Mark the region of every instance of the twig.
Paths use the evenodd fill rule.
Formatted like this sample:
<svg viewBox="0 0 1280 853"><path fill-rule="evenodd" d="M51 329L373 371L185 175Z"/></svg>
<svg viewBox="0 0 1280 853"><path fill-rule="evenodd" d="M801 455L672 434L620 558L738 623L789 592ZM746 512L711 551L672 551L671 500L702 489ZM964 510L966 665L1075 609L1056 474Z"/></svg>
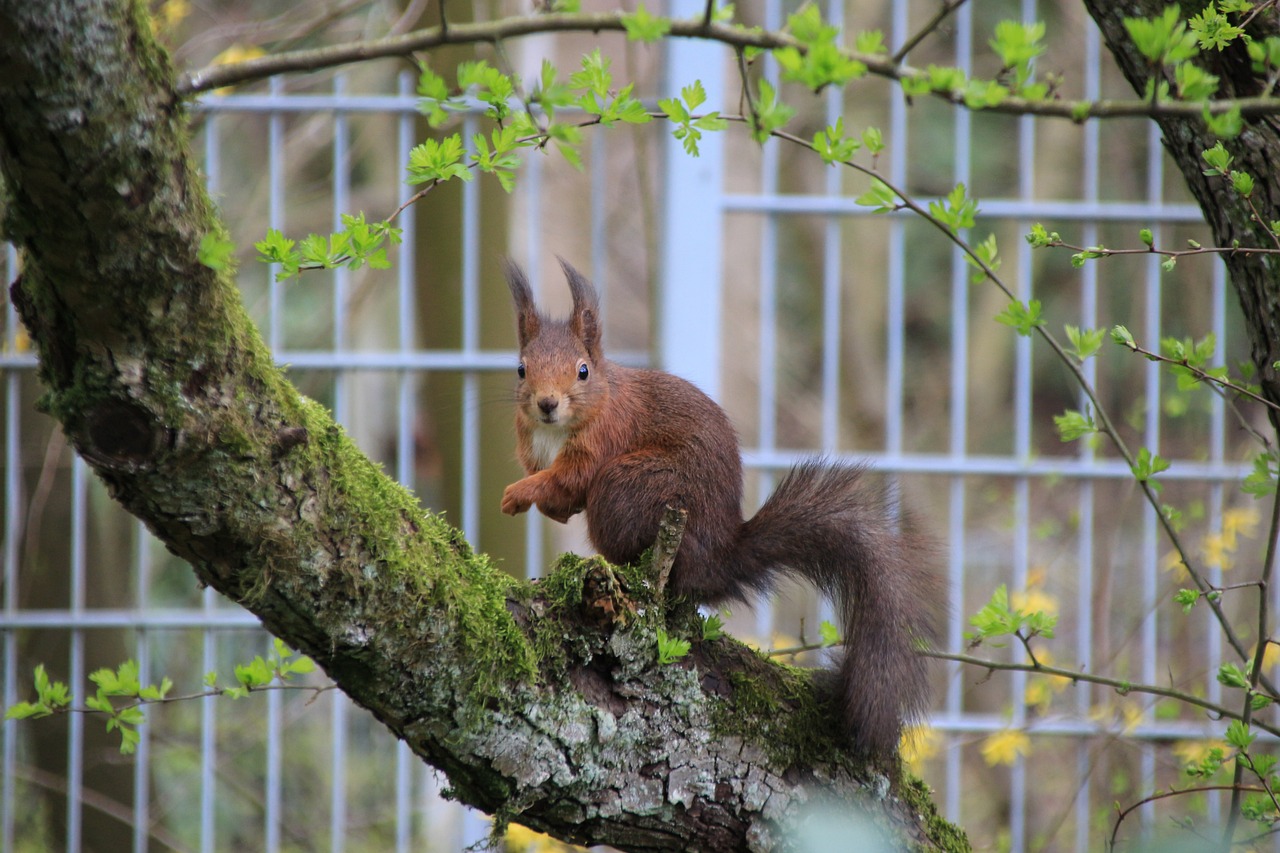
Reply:
<svg viewBox="0 0 1280 853"><path fill-rule="evenodd" d="M966 0L944 0L941 7L929 21L919 30L907 39L901 47L892 55L891 60L895 65L901 64L907 54L929 35L950 15L966 2Z"/></svg>
<svg viewBox="0 0 1280 853"><path fill-rule="evenodd" d="M1269 614L1269 586L1274 573L1274 567L1277 554L1277 538L1280 534L1280 493L1272 495L1272 513L1267 546L1260 586L1258 609L1258 635L1259 639L1250 670L1250 690L1246 691L1241 719L1245 726L1251 725L1253 712L1253 695L1262 676L1263 664L1268 643L1266 638L1270 637ZM1238 788L1242 780L1243 768L1241 760L1237 760L1232 781L1237 788L1232 794L1227 824L1223 837L1224 844L1230 846L1240 814L1240 797ZM1270 419L1274 430L1280 431L1280 417L1272 410Z"/></svg>
<svg viewBox="0 0 1280 853"><path fill-rule="evenodd" d="M1137 683L1044 664L1005 663L968 655L930 650L920 650L918 654L935 659L953 661L985 669L989 671L1017 671L1061 677L1077 683L1088 683L1112 688L1122 695L1137 693L1174 699L1189 705L1196 706L1221 718L1242 719L1240 714L1225 707L1189 693L1157 685ZM1255 727L1280 737L1280 727L1256 722Z"/></svg>
<svg viewBox="0 0 1280 853"><path fill-rule="evenodd" d="M1213 791L1231 790L1235 791L1242 790L1252 792L1261 792L1262 789L1249 786L1244 787L1233 785L1210 785L1179 789L1174 789L1150 795L1119 811L1107 848L1114 851L1120 826L1124 819L1135 810L1150 803L1170 797Z"/></svg>
<svg viewBox="0 0 1280 853"><path fill-rule="evenodd" d="M653 562L658 571L658 591L660 595L664 592L685 531L688 515L688 510L667 505L659 522L658 533L654 548Z"/></svg>

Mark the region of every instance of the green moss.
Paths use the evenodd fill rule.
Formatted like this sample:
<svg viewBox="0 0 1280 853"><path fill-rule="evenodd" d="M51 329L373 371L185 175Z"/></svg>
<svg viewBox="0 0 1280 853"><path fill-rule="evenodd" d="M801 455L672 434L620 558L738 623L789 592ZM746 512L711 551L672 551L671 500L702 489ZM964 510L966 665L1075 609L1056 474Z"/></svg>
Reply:
<svg viewBox="0 0 1280 853"><path fill-rule="evenodd" d="M903 770L903 775L898 787L898 792L902 800L913 813L923 820L928 836L938 849L952 853L966 853L971 850L971 845L964 831L940 815L933 798L933 793L923 781Z"/></svg>
<svg viewBox="0 0 1280 853"><path fill-rule="evenodd" d="M737 736L760 746L774 763L784 766L800 766L832 761L833 757L845 754L846 746L835 723L835 711L813 688L813 671L764 659L753 654L741 656L748 665L729 672L732 696L715 700L712 719L715 733L720 737ZM728 644L741 645L727 636L707 645Z"/></svg>

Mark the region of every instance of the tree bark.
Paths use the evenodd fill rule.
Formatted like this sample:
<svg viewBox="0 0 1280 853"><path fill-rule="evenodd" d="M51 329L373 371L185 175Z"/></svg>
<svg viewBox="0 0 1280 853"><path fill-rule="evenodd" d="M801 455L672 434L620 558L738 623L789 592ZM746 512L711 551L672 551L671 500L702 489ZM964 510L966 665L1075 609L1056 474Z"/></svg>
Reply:
<svg viewBox="0 0 1280 853"><path fill-rule="evenodd" d="M1203 175L1206 165L1201 154L1219 141L1200 119L1158 115L1162 140L1200 206L1219 246L1238 245L1277 248L1276 238L1254 216L1255 207L1267 220L1280 218L1280 120L1270 115L1246 119L1243 132L1235 140L1220 140L1235 160L1233 168L1249 173L1255 180L1252 206L1221 177ZM1271 402L1280 402L1280 373L1274 366L1280 359L1280 280L1276 255L1235 253L1224 258L1250 333L1253 357L1264 393ZM1084 0L1085 6L1099 26L1109 50L1136 92L1143 93L1153 74L1174 84L1167 69L1152 69L1133 45L1123 24L1124 19L1157 17L1169 4L1166 0ZM1237 40L1223 51L1203 51L1198 62L1221 79L1218 97L1248 97L1263 94L1266 79L1253 71L1244 46ZM1257 41L1280 34L1280 17L1274 9L1261 13L1246 29Z"/></svg>
<svg viewBox="0 0 1280 853"><path fill-rule="evenodd" d="M303 398L284 380L242 308L232 275L202 266L196 253L203 236L225 234L189 155L185 112L167 56L153 41L142 3L97 0L47 4L0 0L0 174L4 181L5 233L21 250L22 272L10 291L40 355L43 405L120 502L193 567L199 579L256 613L268 630L317 660L338 685L426 760L447 773L457 799L569 840L636 850L788 850L794 828L815 820L815 803L859 808L874 831L902 845L967 848L963 835L936 817L924 787L892 768L867 767L846 753L829 709L806 675L767 663L731 640L695 644L694 653L676 665L656 665L654 635L665 610L637 573L568 559L536 587L508 579L358 452L321 407ZM672 618L672 632L693 631L690 613Z"/></svg>

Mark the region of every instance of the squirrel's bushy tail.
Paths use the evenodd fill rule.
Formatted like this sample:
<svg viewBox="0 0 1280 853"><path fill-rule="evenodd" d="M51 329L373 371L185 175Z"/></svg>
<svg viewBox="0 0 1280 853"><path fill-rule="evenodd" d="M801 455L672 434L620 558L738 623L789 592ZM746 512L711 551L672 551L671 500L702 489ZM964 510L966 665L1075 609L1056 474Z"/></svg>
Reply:
<svg viewBox="0 0 1280 853"><path fill-rule="evenodd" d="M737 571L757 588L768 588L778 573L786 570L806 578L837 603L846 649L839 670L839 700L854 747L865 753L888 757L897 747L903 723L921 717L928 704L927 662L915 649L934 643L943 620L942 585L925 565L931 549L926 542L903 530L903 519L893 514L882 489L867 480L861 467L835 466L816 458L794 467L755 516L743 524L734 553Z"/></svg>

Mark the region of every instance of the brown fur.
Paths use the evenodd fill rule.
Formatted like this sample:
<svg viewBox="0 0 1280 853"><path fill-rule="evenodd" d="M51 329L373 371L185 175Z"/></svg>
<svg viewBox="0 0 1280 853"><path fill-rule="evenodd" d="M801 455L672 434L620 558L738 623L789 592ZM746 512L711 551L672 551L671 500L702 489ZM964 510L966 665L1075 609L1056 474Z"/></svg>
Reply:
<svg viewBox="0 0 1280 853"><path fill-rule="evenodd" d="M536 505L546 516L561 522L585 510L591 542L610 562L632 562L653 543L666 505L688 510L687 527L670 575L673 592L708 604L747 599L752 593L769 590L780 571L804 576L839 604L847 650L838 672L844 717L856 749L884 757L896 750L903 721L922 715L928 702L926 662L914 650L918 642L933 642L941 617L941 586L920 562L928 548L901 531L882 494L863 478L861 468L833 466L815 458L795 467L751 520L742 522L742 470L736 434L723 410L691 383L664 372L623 367L603 358L597 296L589 282L562 260L575 305L569 320L552 320L538 313L524 274L512 264L507 274L515 305L523 377L517 386L517 455L528 476L506 487L502 510L512 515Z"/></svg>

